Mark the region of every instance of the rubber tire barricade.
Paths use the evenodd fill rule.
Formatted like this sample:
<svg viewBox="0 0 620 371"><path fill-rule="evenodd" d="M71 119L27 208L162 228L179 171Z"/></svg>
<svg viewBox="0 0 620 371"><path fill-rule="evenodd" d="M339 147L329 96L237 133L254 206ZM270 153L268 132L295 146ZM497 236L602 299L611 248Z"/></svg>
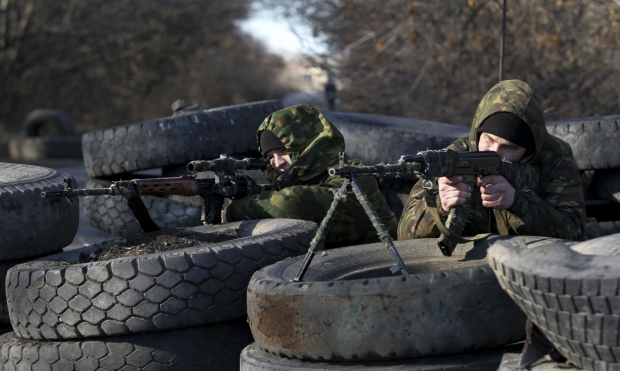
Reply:
<svg viewBox="0 0 620 371"><path fill-rule="evenodd" d="M82 217L90 225L103 231L124 237L128 237L143 233L142 228L129 208L123 196L112 196L103 195L99 196L92 196L80 197ZM167 198L152 196L141 196L151 218L160 228L165 229L180 227L189 227L202 225L201 219L201 209ZM110 182L90 179L87 183L85 188L100 188L109 187Z"/></svg>
<svg viewBox="0 0 620 371"><path fill-rule="evenodd" d="M239 228L242 238L203 246L98 262L76 264L81 253L88 255L101 246L94 245L26 263L9 270L6 290L11 323L18 336L27 339L73 339L160 331L225 321L246 315L246 288L251 275L260 268L285 258L305 253L316 230L316 224L308 221L281 219L270 219L238 222L206 227L193 227L193 231L211 233L230 228Z"/></svg>
<svg viewBox="0 0 620 371"><path fill-rule="evenodd" d="M589 255L616 256L620 256L620 232L615 234L609 235L581 242L570 246L572 250L582 254Z"/></svg>
<svg viewBox="0 0 620 371"><path fill-rule="evenodd" d="M531 320L537 325L563 356L578 366L587 370L616 370L619 366L618 355L620 351L618 328L620 308L618 307L620 270L617 259L604 255L587 255L579 253L574 249L593 252L597 250L592 248L598 239L601 248L609 241L620 238L619 234L584 242L584 246L574 245L569 248L565 244L557 243L534 249L524 249L518 245L509 241L494 244L489 250L489 263L494 270L502 287L526 313ZM614 247L611 255L617 255L618 241Z"/></svg>
<svg viewBox="0 0 620 371"><path fill-rule="evenodd" d="M445 148L455 140L469 134L469 127L433 122L401 117L357 113L325 112L324 114L341 132L345 138L347 154L362 161L367 164L388 163L396 163L402 154L414 154L423 150Z"/></svg>
<svg viewBox="0 0 620 371"><path fill-rule="evenodd" d="M9 143L9 155L12 161L37 161L49 159L70 158L78 159L82 158L81 138L78 134L72 136L38 137L16 138L12 139Z"/></svg>
<svg viewBox="0 0 620 371"><path fill-rule="evenodd" d="M329 251L315 257L304 278L305 282L290 282L301 266L301 257L288 259L256 272L248 285L248 320L258 347L273 354L291 358L321 360L375 360L435 356L498 346L521 340L524 336L525 316L502 290L485 260L486 249L492 242L510 237L493 236L486 240L458 246L452 257L444 257L437 246L436 239L423 239L395 241L398 250L410 270L417 273L406 277L391 274L388 269L394 265L393 257L381 243L345 247ZM538 237L517 237L527 244L536 245L558 240Z"/></svg>
<svg viewBox="0 0 620 371"><path fill-rule="evenodd" d="M10 322L9 313L6 297L5 283L6 275L9 269L16 265L24 263L33 259L33 257L26 258L4 262L0 262L0 326L5 325L10 326ZM2 334L1 330L0 334Z"/></svg>
<svg viewBox="0 0 620 371"><path fill-rule="evenodd" d="M365 371L370 370L395 371L496 371L504 351L518 351L515 346L497 348L492 350L473 352L462 354L437 357L431 357L411 359L397 361L343 362L312 361L281 358L263 351L254 343L242 350L240 364L240 371L287 371L291 370L302 371Z"/></svg>
<svg viewBox="0 0 620 371"><path fill-rule="evenodd" d="M553 361L549 359L544 359L540 361L538 361L533 365L526 369L529 371L584 371L584 370L575 366L571 366L564 363L560 363ZM519 366L521 354L519 353L506 353L502 358L500 366L496 371L515 371L522 370L517 366Z"/></svg>
<svg viewBox="0 0 620 371"><path fill-rule="evenodd" d="M610 221L598 222L594 219L593 221L588 221L586 224L586 239L590 240L600 238L604 236L620 233L620 221Z"/></svg>
<svg viewBox="0 0 620 371"><path fill-rule="evenodd" d="M73 135L75 132L74 128L68 117L59 111L47 109L38 109L31 112L27 115L22 128L22 134L27 137L35 137L39 136L39 131L42 126L47 125L53 125L57 130L57 135Z"/></svg>
<svg viewBox="0 0 620 371"><path fill-rule="evenodd" d="M129 370L210 370L217 371L238 369L240 354L243 348L252 342L252 336L244 318L215 324L161 332L152 334L143 334L72 341L70 340L45 342L21 339L13 332L0 336L0 370L82 370L86 371Z"/></svg>
<svg viewBox="0 0 620 371"><path fill-rule="evenodd" d="M70 175L48 168L38 166L7 163L0 163L0 261L6 261L46 254L57 250L70 244L74 238L77 231L79 220L79 208L77 202L72 206L64 198L43 199L40 192L64 189L64 178L69 176L75 187L76 182Z"/></svg>
<svg viewBox="0 0 620 371"><path fill-rule="evenodd" d="M603 199L615 202L620 204L620 169L614 169L612 170L605 170L597 171L594 173L592 185L594 195L596 198Z"/></svg>
<svg viewBox="0 0 620 371"><path fill-rule="evenodd" d="M571 147L579 170L620 168L620 153L617 148L620 138L620 115L614 115L612 116L588 117L548 122L546 126L549 133L567 142Z"/></svg>
<svg viewBox="0 0 620 371"><path fill-rule="evenodd" d="M85 167L89 176L94 178L187 163L194 160L203 160L215 158L222 154L244 153L257 150L256 131L262 121L271 113L283 108L280 101L264 101L206 110L195 114L164 118L89 132L82 135L82 145Z"/></svg>

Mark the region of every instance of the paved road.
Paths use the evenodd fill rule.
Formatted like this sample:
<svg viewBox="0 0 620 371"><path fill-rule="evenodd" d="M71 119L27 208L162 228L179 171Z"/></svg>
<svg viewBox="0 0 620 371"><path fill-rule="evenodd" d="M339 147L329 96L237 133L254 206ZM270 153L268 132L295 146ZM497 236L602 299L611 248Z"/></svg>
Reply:
<svg viewBox="0 0 620 371"><path fill-rule="evenodd" d="M87 224L80 211L80 217L78 230L73 241L69 246L65 247L65 250L70 250L102 242L107 240L121 238L118 236L104 232ZM55 169L72 175L77 181L79 187L84 187L89 177L88 177L82 160L76 160L51 160L38 162L33 165L42 166Z"/></svg>

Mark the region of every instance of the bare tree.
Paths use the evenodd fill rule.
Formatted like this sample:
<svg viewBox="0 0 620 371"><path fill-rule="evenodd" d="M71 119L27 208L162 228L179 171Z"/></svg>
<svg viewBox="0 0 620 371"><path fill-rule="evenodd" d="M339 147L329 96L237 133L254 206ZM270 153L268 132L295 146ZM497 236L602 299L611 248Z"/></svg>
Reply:
<svg viewBox="0 0 620 371"><path fill-rule="evenodd" d="M427 1L395 0L262 0L274 6L281 6L284 12L306 20L318 32L324 35L330 47L329 57L337 61L340 80L343 86L343 109L406 116L469 125L478 101L487 90L498 81L499 52L502 14L501 1L466 0L460 1L445 0ZM520 79L529 83L543 97L547 119L611 114L619 112L620 95L615 85L620 73L620 60L616 56L620 39L620 5L610 1L547 0L510 0L508 4L505 52L505 79Z"/></svg>
<svg viewBox="0 0 620 371"><path fill-rule="evenodd" d="M0 120L5 130L14 131L25 115L34 108L56 108L65 111L84 130L171 115L170 104L179 97L199 104L206 108L278 97L286 88L279 85L277 77L284 62L278 57L265 52L256 41L238 29L236 22L247 17L249 5L248 0L230 0L223 2L192 0L66 0L0 0Z"/></svg>

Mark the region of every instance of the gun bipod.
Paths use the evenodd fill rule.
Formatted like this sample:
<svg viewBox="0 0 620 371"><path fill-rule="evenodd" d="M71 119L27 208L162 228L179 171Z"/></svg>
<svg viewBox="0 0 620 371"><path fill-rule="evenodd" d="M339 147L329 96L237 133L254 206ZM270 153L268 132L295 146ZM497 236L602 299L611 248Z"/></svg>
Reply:
<svg viewBox="0 0 620 371"><path fill-rule="evenodd" d="M344 171L344 177L345 179L343 184L336 194L330 208L321 223L298 272L292 281L299 282L303 277L310 264L318 246L324 241L333 222L337 207L342 201L346 200L348 194L353 193L358 200L377 231L379 237L391 253L397 264L389 270L394 274L401 270L403 275L409 275L410 273L408 269L397 250L392 238L364 193L357 182L355 177L355 173ZM340 169L345 169L348 165L344 163L345 153L341 152L339 155L339 161Z"/></svg>

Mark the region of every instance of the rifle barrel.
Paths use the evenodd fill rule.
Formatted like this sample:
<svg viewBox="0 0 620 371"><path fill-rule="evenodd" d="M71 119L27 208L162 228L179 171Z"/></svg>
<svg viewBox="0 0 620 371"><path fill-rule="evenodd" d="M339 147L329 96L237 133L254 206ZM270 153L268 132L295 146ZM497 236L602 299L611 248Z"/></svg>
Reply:
<svg viewBox="0 0 620 371"><path fill-rule="evenodd" d="M116 188L95 188L93 189L69 189L61 191L52 191L42 192L41 195L43 198L62 197L68 197L70 198L76 196L86 196L109 195L120 195L122 194L120 190Z"/></svg>

